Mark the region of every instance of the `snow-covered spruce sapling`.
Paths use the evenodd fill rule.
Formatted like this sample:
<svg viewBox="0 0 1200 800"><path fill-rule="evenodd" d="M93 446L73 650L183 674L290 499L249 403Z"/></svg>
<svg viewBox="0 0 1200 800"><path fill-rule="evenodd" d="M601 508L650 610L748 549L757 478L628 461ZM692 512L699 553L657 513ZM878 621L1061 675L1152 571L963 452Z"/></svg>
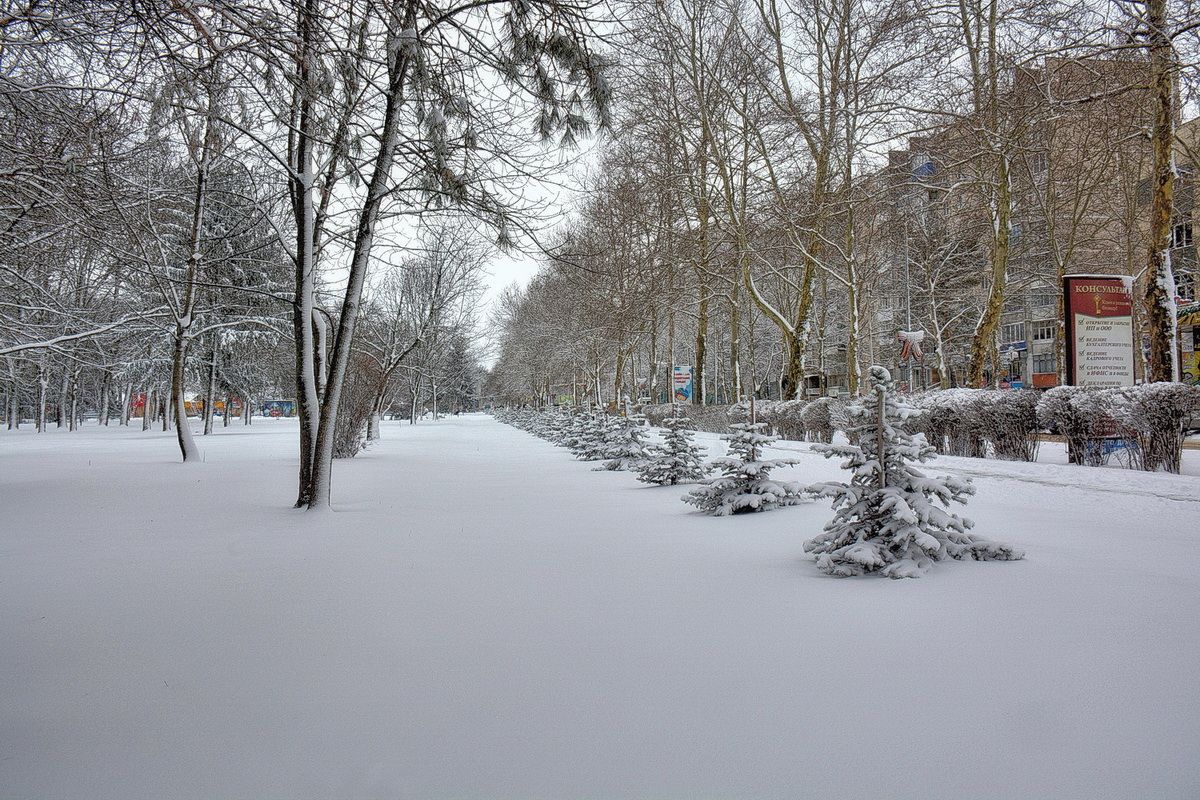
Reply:
<svg viewBox="0 0 1200 800"><path fill-rule="evenodd" d="M615 471L636 471L646 459L646 431L642 424L646 421L644 416L631 414L624 417L612 418L606 431L605 444L605 455L606 459L599 469Z"/></svg>
<svg viewBox="0 0 1200 800"><path fill-rule="evenodd" d="M579 410L572 414L564 429L561 439L560 444L566 448L573 454L577 454L587 428L590 424L590 413Z"/></svg>
<svg viewBox="0 0 1200 800"><path fill-rule="evenodd" d="M546 433L545 437L548 441L557 446L563 446L573 424L574 416L566 410L555 410L552 417L546 427Z"/></svg>
<svg viewBox="0 0 1200 800"><path fill-rule="evenodd" d="M928 478L912 464L928 461L935 452L922 435L905 432L903 422L914 410L898 404L889 371L874 365L869 372L871 392L863 403L850 407L850 429L858 434L858 446L814 446L828 457L839 456L847 459L842 466L853 474L849 484L832 482L809 486L809 492L833 498L834 517L825 527L823 533L804 544L805 551L816 554L818 568L827 573L843 577L875 572L892 578L919 577L934 562L946 559L1015 560L1023 557L1022 551L968 533L973 523L946 510L952 502L963 503L975 490L969 481L950 477Z"/></svg>
<svg viewBox="0 0 1200 800"><path fill-rule="evenodd" d="M721 437L729 443L727 457L715 459L711 464L722 474L705 480L681 499L709 514L717 516L763 511L780 506L794 505L802 500L805 490L799 484L772 480L769 473L774 469L795 464L791 459L761 459L762 448L777 441L778 437L764 433L766 423L731 424L731 433Z"/></svg>
<svg viewBox="0 0 1200 800"><path fill-rule="evenodd" d="M598 461L608 457L608 439L611 422L608 416L602 411L595 411L586 415L572 449L577 459L584 461Z"/></svg>
<svg viewBox="0 0 1200 800"><path fill-rule="evenodd" d="M711 470L702 463L703 448L695 444L691 420L686 417L669 417L661 420L665 431L661 442L647 449L647 459L640 468L638 478L642 482L659 485L674 485L684 483L692 483L701 479Z"/></svg>

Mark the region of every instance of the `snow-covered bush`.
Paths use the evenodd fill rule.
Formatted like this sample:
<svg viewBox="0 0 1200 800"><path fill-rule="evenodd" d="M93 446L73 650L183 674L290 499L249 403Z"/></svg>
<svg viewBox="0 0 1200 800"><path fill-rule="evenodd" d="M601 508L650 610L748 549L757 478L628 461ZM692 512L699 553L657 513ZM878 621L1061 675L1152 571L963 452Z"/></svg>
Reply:
<svg viewBox="0 0 1200 800"><path fill-rule="evenodd" d="M691 420L686 417L668 417L661 422L665 430L661 443L647 448L646 459L639 469L638 480L647 483L661 485L671 485L694 482L701 479L710 471L700 460L705 449L695 444Z"/></svg>
<svg viewBox="0 0 1200 800"><path fill-rule="evenodd" d="M675 415L676 404L668 403L662 404L644 405L640 410L641 414L646 417L650 425L657 426L661 426L664 420Z"/></svg>
<svg viewBox="0 0 1200 800"><path fill-rule="evenodd" d="M637 471L646 459L645 429L643 425L645 418L640 415L632 415L625 417L612 417L605 431L605 446L604 455L606 459L599 469L629 471Z"/></svg>
<svg viewBox="0 0 1200 800"><path fill-rule="evenodd" d="M669 403L645 406L640 410L652 426L662 426L664 420L675 415L676 406L680 409L680 413L686 413L691 420L695 429L718 433L726 433L729 429L729 406L719 406L713 405L701 406L690 404L673 404Z"/></svg>
<svg viewBox="0 0 1200 800"><path fill-rule="evenodd" d="M1188 418L1200 411L1200 387L1170 382L1155 382L1122 389L1109 400L1110 413L1120 424L1133 432L1141 448L1141 468L1151 471L1163 470L1175 473L1180 471L1185 424Z"/></svg>
<svg viewBox="0 0 1200 800"><path fill-rule="evenodd" d="M918 403L928 418L922 425L925 433L934 435L930 441L938 452L949 455L983 458L986 454L986 444L982 433L977 395L980 390L961 388L955 388L931 392L919 399Z"/></svg>
<svg viewBox="0 0 1200 800"><path fill-rule="evenodd" d="M693 405L687 407L686 412L691 419L697 430L723 434L729 432L731 428L728 416L728 406L709 405L703 406Z"/></svg>
<svg viewBox="0 0 1200 800"><path fill-rule="evenodd" d="M742 423L748 423L752 421L764 422L771 426L771 415L776 402L769 400L756 400L754 402L754 411L755 419L751 420L751 408L749 400L744 400L730 406L726 411L726 417L729 424Z"/></svg>
<svg viewBox="0 0 1200 800"><path fill-rule="evenodd" d="M893 578L918 577L934 562L946 559L1013 560L1024 557L1022 552L968 533L974 523L947 511L951 502L964 503L975 490L969 481L951 477L928 478L912 464L928 461L935 453L923 436L906 433L902 424L911 411L897 402L891 374L881 366L872 366L868 375L872 393L864 404L850 407L850 427L858 434L859 446L824 446L817 448L827 455L847 458L842 467L852 472L850 483L823 483L808 487L808 491L834 498L835 517L826 525L823 534L806 542L805 550L816 555L818 568L829 574L843 577L874 572Z"/></svg>
<svg viewBox="0 0 1200 800"><path fill-rule="evenodd" d="M904 429L911 434L921 434L937 453L945 455L946 441L946 432L943 424L944 416L938 413L937 398L941 390L935 389L909 395L906 402L915 412L903 421Z"/></svg>
<svg viewBox="0 0 1200 800"><path fill-rule="evenodd" d="M549 432L552 412L548 410L537 410L530 416L524 429L538 438L547 439L549 436Z"/></svg>
<svg viewBox="0 0 1200 800"><path fill-rule="evenodd" d="M1145 422L1149 435L1144 451L1145 468L1151 470L1164 469L1169 472L1180 473L1184 432L1184 426L1188 418L1200 413L1200 386L1163 382L1140 385L1137 394L1137 408Z"/></svg>
<svg viewBox="0 0 1200 800"><path fill-rule="evenodd" d="M788 400L774 403L766 417L777 435L784 439L799 441L804 439L805 431L803 419L803 412L807 402L800 400Z"/></svg>
<svg viewBox="0 0 1200 800"><path fill-rule="evenodd" d="M1039 423L1042 427L1063 436L1067 443L1069 463L1083 464L1088 439L1092 436L1094 421L1090 402L1076 403L1075 398L1095 393L1094 391L1072 385L1064 385L1051 388L1043 393L1037 405L1037 412Z"/></svg>
<svg viewBox="0 0 1200 800"><path fill-rule="evenodd" d="M801 409L800 416L804 431L804 439L811 442L828 443L832 442L833 436L838 428L838 423L844 415L844 410L841 403L834 398L822 397L808 403Z"/></svg>
<svg viewBox="0 0 1200 800"><path fill-rule="evenodd" d="M727 457L715 459L711 464L723 474L705 480L681 499L709 514L717 516L763 511L780 506L794 505L803 498L804 489L797 483L770 480L770 473L774 468L795 464L793 460L780 459L772 460L761 459L762 448L778 440L778 437L764 433L765 423L743 424L731 425L732 433L721 437L729 442Z"/></svg>
<svg viewBox="0 0 1200 800"><path fill-rule="evenodd" d="M1039 424L1037 410L1039 397L1037 391L1025 389L1005 390L976 390L973 416L976 420L981 434L991 443L994 457L1005 460L1031 462L1036 460L1039 442Z"/></svg>

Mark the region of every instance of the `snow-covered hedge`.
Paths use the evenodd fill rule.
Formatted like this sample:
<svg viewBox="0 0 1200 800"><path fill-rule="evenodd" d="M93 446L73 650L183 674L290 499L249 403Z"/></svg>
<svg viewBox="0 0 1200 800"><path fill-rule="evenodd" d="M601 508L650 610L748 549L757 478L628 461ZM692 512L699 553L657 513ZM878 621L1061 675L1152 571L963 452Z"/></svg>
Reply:
<svg viewBox="0 0 1200 800"><path fill-rule="evenodd" d="M1200 387L1164 382L1101 390L1069 386L1056 387L1043 394L1037 406L1038 421L1044 427L1064 436L1067 442L1069 459L1073 464L1102 465L1111 449L1122 454L1121 461L1126 467L1179 472L1186 419L1200 411Z"/></svg>
<svg viewBox="0 0 1200 800"><path fill-rule="evenodd" d="M1130 408L1127 416L1138 431L1142 449L1143 467L1148 470L1164 469L1169 472L1180 473L1185 422L1192 416L1200 412L1200 386L1164 382L1147 384L1136 387L1129 397Z"/></svg>
<svg viewBox="0 0 1200 800"><path fill-rule="evenodd" d="M1041 393L1033 390L992 390L959 388L929 391L905 397L903 402L921 413L907 416L903 426L908 433L922 433L938 454L1023 461L1035 461L1041 433L1048 431L1065 436L1070 462L1098 466L1113 458L1132 469L1179 471L1185 422L1200 411L1200 387L1174 383L1158 383L1103 390L1061 385ZM855 444L854 430L847 431L846 401L825 397L810 401L755 401L757 420L770 426L781 438L829 444L840 430ZM579 429L602 421L574 415L553 417L528 409L497 413L497 417L558 443L565 443L578 453ZM731 424L743 424L750 412L747 402L729 406L681 406L697 430L727 434ZM650 423L659 426L674 412L672 404L647 405L640 409ZM349 415L347 432L359 429L356 415ZM587 457L606 457L599 453Z"/></svg>
<svg viewBox="0 0 1200 800"><path fill-rule="evenodd" d="M981 434L991 444L993 456L1000 459L1015 461L1035 461L1038 449L1040 429L1037 412L1038 392L1027 389L1007 390L982 390L976 393L974 412Z"/></svg>
<svg viewBox="0 0 1200 800"><path fill-rule="evenodd" d="M750 401L742 401L728 407L726 413L728 424L745 424L750 422ZM756 421L770 424L771 418L776 401L768 400L755 400L754 407Z"/></svg>
<svg viewBox="0 0 1200 800"><path fill-rule="evenodd" d="M956 388L943 390L933 390L914 397L909 401L922 412L922 419L909 423L925 435L938 454L983 458L986 454L986 444L980 428L978 395L984 390Z"/></svg>
<svg viewBox="0 0 1200 800"><path fill-rule="evenodd" d="M662 426L663 420L673 416L673 404L667 403L663 404L650 404L639 407L640 412L652 426ZM690 406L683 410L690 414L691 408Z"/></svg>
<svg viewBox="0 0 1200 800"><path fill-rule="evenodd" d="M846 413L845 404L834 398L822 397L804 405L800 412L800 417L806 441L830 444L836 431L846 429Z"/></svg>
<svg viewBox="0 0 1200 800"><path fill-rule="evenodd" d="M803 412L807 403L802 400L787 400L773 403L765 419L780 437L784 439L800 441L804 439L804 432Z"/></svg>
<svg viewBox="0 0 1200 800"><path fill-rule="evenodd" d="M680 404L680 413L687 415L696 430L717 433L728 433L731 420L731 406L721 405L700 406L689 404ZM673 415L673 405L668 403L642 406L640 411L651 425L662 426L662 421Z"/></svg>
<svg viewBox="0 0 1200 800"><path fill-rule="evenodd" d="M911 397L908 402L921 413L906 420L906 429L913 433L921 432L939 454L984 458L989 454L1004 460L1033 461L1036 457L1041 425L1037 415L1038 393L1032 390L989 390L956 388L943 390L933 390Z"/></svg>

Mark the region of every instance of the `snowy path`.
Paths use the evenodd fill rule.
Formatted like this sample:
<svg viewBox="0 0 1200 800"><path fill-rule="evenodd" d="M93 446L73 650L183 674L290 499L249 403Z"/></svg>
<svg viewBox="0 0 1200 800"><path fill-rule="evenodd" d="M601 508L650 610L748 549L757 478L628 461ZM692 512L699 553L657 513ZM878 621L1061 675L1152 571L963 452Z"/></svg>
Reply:
<svg viewBox="0 0 1200 800"><path fill-rule="evenodd" d="M1092 476L1070 467L947 460L946 467L978 471L979 496L968 509L980 531L1028 549L1027 561L1008 564L952 563L917 581L839 580L820 576L800 548L830 515L824 503L733 519L700 518L678 501L682 489L642 487L628 474L599 473L529 435L478 416L415 426L386 425L383 443L336 470L334 514L291 512L295 426L282 420L223 430L202 442L206 464L176 465L170 435L121 430L0 436L0 796L59 798L620 798L1194 798L1200 795L1200 527L1196 522L1197 478L1124 474ZM791 477L813 481L836 475L836 465L808 453Z"/></svg>

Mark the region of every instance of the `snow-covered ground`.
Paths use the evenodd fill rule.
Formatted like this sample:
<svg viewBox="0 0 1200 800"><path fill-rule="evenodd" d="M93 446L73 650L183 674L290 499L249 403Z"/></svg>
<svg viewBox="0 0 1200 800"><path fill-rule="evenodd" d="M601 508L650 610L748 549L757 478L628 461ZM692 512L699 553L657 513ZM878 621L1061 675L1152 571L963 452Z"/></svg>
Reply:
<svg viewBox="0 0 1200 800"><path fill-rule="evenodd" d="M382 443L336 470L333 514L293 512L296 425L278 420L222 429L201 441L206 463L179 465L172 435L123 429L0 433L0 796L52 798L923 798L1157 798L1200 797L1200 479L1061 466L943 458L937 465L975 477L979 493L966 511L982 533L1026 549L1024 562L939 564L920 581L823 577L800 547L831 515L825 502L737 518L704 518L679 501L683 488L642 486L630 474L594 472L559 449L484 416L410 426L386 423ZM806 482L837 477L838 466L787 442L780 453L802 460L779 477Z"/></svg>

